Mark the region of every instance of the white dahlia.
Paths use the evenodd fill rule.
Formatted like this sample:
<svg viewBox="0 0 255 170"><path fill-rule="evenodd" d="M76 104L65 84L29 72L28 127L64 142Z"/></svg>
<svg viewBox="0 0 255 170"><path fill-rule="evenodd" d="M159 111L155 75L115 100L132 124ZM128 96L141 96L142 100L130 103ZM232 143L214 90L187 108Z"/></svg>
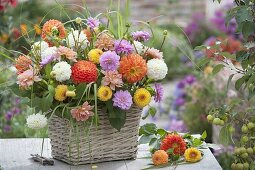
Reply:
<svg viewBox="0 0 255 170"><path fill-rule="evenodd" d="M155 80L159 80L164 79L168 71L167 65L166 64L163 60L157 59L152 59L147 62L147 67L148 69L147 74L148 78Z"/></svg>
<svg viewBox="0 0 255 170"><path fill-rule="evenodd" d="M63 61L62 62L56 63L53 67L52 74L56 79L57 81L62 82L70 79L71 73L71 67L67 62Z"/></svg>
<svg viewBox="0 0 255 170"><path fill-rule="evenodd" d="M79 47L86 48L89 41L87 39L86 33L85 35L82 31L80 32L79 30L75 30L75 31L70 32L67 38L67 43L70 47L75 48Z"/></svg>
<svg viewBox="0 0 255 170"><path fill-rule="evenodd" d="M55 59L57 59L59 56L57 49L57 47L53 46L55 47L50 47L44 50L41 55L41 60L43 60L47 58L52 57Z"/></svg>
<svg viewBox="0 0 255 170"><path fill-rule="evenodd" d="M34 55L40 55L41 56L44 50L45 51L48 47L49 49L49 46L47 42L43 41L37 41L39 42L35 42L31 47L31 50Z"/></svg>
<svg viewBox="0 0 255 170"><path fill-rule="evenodd" d="M144 46L141 42L137 41L132 42L134 43L134 46L138 53L139 55L140 53L140 55L144 53L148 47Z"/></svg>
<svg viewBox="0 0 255 170"><path fill-rule="evenodd" d="M44 128L47 124L47 117L46 119L45 115L38 113L37 114L33 114L27 117L26 121L28 122L26 123L29 128L34 129L39 129Z"/></svg>

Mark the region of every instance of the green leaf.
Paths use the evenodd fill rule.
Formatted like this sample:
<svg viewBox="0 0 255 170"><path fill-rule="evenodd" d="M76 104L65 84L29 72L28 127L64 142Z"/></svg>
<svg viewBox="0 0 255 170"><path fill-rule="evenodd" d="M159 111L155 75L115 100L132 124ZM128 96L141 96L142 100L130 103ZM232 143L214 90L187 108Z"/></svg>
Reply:
<svg viewBox="0 0 255 170"><path fill-rule="evenodd" d="M157 129L157 134L158 134L162 137L166 135L167 133L167 131L163 129L159 128L161 129Z"/></svg>
<svg viewBox="0 0 255 170"><path fill-rule="evenodd" d="M227 82L226 91L228 91L230 83L232 79L235 74L231 74L233 75L230 75Z"/></svg>
<svg viewBox="0 0 255 170"><path fill-rule="evenodd" d="M172 148L171 148L166 151L169 155L173 154L174 149Z"/></svg>
<svg viewBox="0 0 255 170"><path fill-rule="evenodd" d="M13 85L9 86L9 87L14 94L21 97L26 97L30 98L31 96L31 92L24 90L22 90L20 89L18 84L14 83Z"/></svg>
<svg viewBox="0 0 255 170"><path fill-rule="evenodd" d="M153 117L154 117L157 111L155 107L150 107L149 110L149 114Z"/></svg>
<svg viewBox="0 0 255 170"><path fill-rule="evenodd" d="M226 58L234 60L236 60L236 55L235 54L231 54L228 52L220 52L220 54Z"/></svg>
<svg viewBox="0 0 255 170"><path fill-rule="evenodd" d="M87 85L88 84L83 83L79 84L76 88L76 96L72 98L76 99L80 99L82 96L82 95L86 89Z"/></svg>
<svg viewBox="0 0 255 170"><path fill-rule="evenodd" d="M218 73L220 71L222 71L220 70L226 66L223 64L220 64L216 65L213 69L212 74L214 75Z"/></svg>
<svg viewBox="0 0 255 170"><path fill-rule="evenodd" d="M45 73L48 79L52 78L51 77L50 72L51 74L52 68L52 67L50 63L46 65L45 68Z"/></svg>
<svg viewBox="0 0 255 170"><path fill-rule="evenodd" d="M206 139L207 135L207 133L208 132L204 131L201 136L202 139Z"/></svg>
<svg viewBox="0 0 255 170"><path fill-rule="evenodd" d="M115 107L113 107L112 101L108 101L107 103L106 101L107 113L111 126L119 131L120 131L120 130L124 125L126 121L126 113L125 111Z"/></svg>
<svg viewBox="0 0 255 170"><path fill-rule="evenodd" d="M141 134L150 135L155 134L157 132L157 128L155 124L151 123L148 123L140 127L139 132L139 136L143 135Z"/></svg>
<svg viewBox="0 0 255 170"><path fill-rule="evenodd" d="M246 76L244 76L242 77L236 81L235 86L236 90L239 90L244 83L248 77Z"/></svg>
<svg viewBox="0 0 255 170"><path fill-rule="evenodd" d="M241 23L243 23L245 21L253 21L253 17L251 9L246 6L242 6L237 9L236 18L238 24Z"/></svg>
<svg viewBox="0 0 255 170"><path fill-rule="evenodd" d="M193 141L193 147L197 147L203 144L203 141L199 140L201 139L195 138Z"/></svg>
<svg viewBox="0 0 255 170"><path fill-rule="evenodd" d="M249 79L246 84L247 86L248 88L251 83L254 83L255 79L255 74L253 74Z"/></svg>
<svg viewBox="0 0 255 170"><path fill-rule="evenodd" d="M231 133L229 131L229 127L231 126L230 124L226 124L226 125L222 127L220 131L219 136L220 143L226 146L230 144L231 144Z"/></svg>
<svg viewBox="0 0 255 170"><path fill-rule="evenodd" d="M195 50L196 51L200 51L206 49L208 47L206 45L203 45L195 47L194 51Z"/></svg>
<svg viewBox="0 0 255 170"><path fill-rule="evenodd" d="M144 120L150 115L153 117L154 117L157 111L156 108L152 107L150 107L148 111L145 115L145 116L142 117L143 121Z"/></svg>
<svg viewBox="0 0 255 170"><path fill-rule="evenodd" d="M255 26L253 21L245 21L244 23L243 21L242 28L242 33L244 37L244 38L248 38L248 36L254 33L254 30Z"/></svg>
<svg viewBox="0 0 255 170"><path fill-rule="evenodd" d="M239 53L238 51L236 55L236 59L239 63L240 62L247 59L248 58L250 54L248 52L244 51L239 51Z"/></svg>
<svg viewBox="0 0 255 170"><path fill-rule="evenodd" d="M153 148L153 150L158 150L160 147L160 140L156 138L152 138L150 142L149 143L150 148Z"/></svg>
<svg viewBox="0 0 255 170"><path fill-rule="evenodd" d="M155 135L142 135L139 140L139 145L142 144L146 144L150 142L152 138L155 138Z"/></svg>
<svg viewBox="0 0 255 170"><path fill-rule="evenodd" d="M211 60L210 58L205 57L201 59L200 59L197 64L199 66L197 67L202 67L209 63Z"/></svg>

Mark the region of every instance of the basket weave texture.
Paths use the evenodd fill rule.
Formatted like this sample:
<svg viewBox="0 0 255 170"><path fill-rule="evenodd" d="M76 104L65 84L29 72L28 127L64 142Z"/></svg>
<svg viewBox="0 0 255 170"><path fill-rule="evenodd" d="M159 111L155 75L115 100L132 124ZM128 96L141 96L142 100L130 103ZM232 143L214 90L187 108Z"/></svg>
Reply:
<svg viewBox="0 0 255 170"><path fill-rule="evenodd" d="M69 120L53 115L49 124L49 138L51 139L52 153L53 158L63 161L69 164L74 165L93 163L109 161L117 160L134 159L136 158L138 141L138 130L140 121L141 113L141 109L134 107L126 112L126 121L120 132L115 129L111 126L107 115L103 109L99 107L98 112L99 123L98 127L92 126L86 132L85 128L84 123L78 124L78 128L72 127Z"/></svg>

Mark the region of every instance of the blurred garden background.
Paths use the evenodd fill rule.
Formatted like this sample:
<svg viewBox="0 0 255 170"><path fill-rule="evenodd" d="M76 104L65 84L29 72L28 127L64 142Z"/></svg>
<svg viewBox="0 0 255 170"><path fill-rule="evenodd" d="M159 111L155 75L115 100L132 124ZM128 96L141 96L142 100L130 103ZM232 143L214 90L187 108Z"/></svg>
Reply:
<svg viewBox="0 0 255 170"><path fill-rule="evenodd" d="M123 13L129 15L130 23L144 28L148 23L154 30L154 44L155 48L160 49L164 30L169 31L162 50L164 57L169 69L167 79L164 83L164 102L157 106L157 114L145 121L154 122L168 130L182 132L189 132L193 134L201 134L205 129L208 135L207 142L219 143L218 133L218 129L207 122L206 118L211 108L216 108L227 103L232 103L241 96L246 94L235 91L231 82L226 89L229 75L232 73L231 69L224 69L215 77L212 66L208 64L207 60L201 58L212 55L207 51L202 52L194 50L195 47L203 44L208 45L216 44L216 38L224 40L227 43L221 47L223 51L233 54L241 49L242 36L236 33L236 23L233 19L227 27L225 24L225 18L227 10L233 6L232 1L225 0L222 4L215 3L211 0L160 0L156 1L140 0L131 0L128 5L124 0L120 7L123 11ZM41 34L41 26L48 20L53 18L64 21L83 16L84 9L86 5L93 17L98 13L116 9L116 0L76 0L54 1L48 0L44 1L34 0L0 0L0 94L0 138L42 137L47 135L47 130L37 133L26 127L25 120L27 116L31 111L25 106L26 101L17 97L14 92L9 90L8 85L12 84L15 80L15 70L11 63L19 54L15 51L21 51L26 54L30 47L31 39L39 38ZM220 150L214 150L215 155L222 166L228 169L233 158L230 154L234 151L232 146L221 146ZM251 105L252 101L247 101L238 106L241 111L244 106ZM144 109L144 117L149 110ZM239 65L233 62L234 65Z"/></svg>

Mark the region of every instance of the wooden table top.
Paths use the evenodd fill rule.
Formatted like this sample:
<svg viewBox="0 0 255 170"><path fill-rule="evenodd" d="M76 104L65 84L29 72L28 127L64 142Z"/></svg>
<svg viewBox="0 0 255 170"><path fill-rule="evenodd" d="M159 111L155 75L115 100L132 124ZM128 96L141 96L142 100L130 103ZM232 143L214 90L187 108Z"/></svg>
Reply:
<svg viewBox="0 0 255 170"><path fill-rule="evenodd" d="M0 139L0 167L5 170L71 170L69 169L78 170L90 170L92 169L91 165L71 166L58 160L54 160L55 162L54 166L44 166L37 163L32 160L30 154L40 154L41 150L42 138L23 138L21 139ZM149 159L140 159L148 154L148 147L145 145L140 145L138 152L138 159L134 160L128 160L108 162L93 164L97 166L96 168L93 168L93 170L139 170L148 167L148 163L152 161ZM173 169L178 170L222 170L219 164L209 149L203 149L204 155L203 159L198 163L179 165L176 167L172 167L162 168L162 170L169 170ZM49 139L45 139L43 156L47 157L51 157L51 147Z"/></svg>

